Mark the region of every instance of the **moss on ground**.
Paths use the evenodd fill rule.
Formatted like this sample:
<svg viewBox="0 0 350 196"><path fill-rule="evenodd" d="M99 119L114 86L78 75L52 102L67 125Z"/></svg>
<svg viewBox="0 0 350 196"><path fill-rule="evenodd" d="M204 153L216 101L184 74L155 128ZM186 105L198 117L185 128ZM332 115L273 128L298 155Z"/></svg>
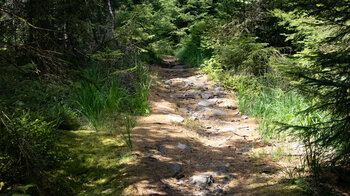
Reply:
<svg viewBox="0 0 350 196"><path fill-rule="evenodd" d="M64 167L59 173L66 177L70 183L74 193L77 195L120 195L125 187L126 186L125 177L125 169L127 164L132 161L132 156L125 146L123 141L115 134L103 131L99 132L82 130L78 131L64 131L60 136L59 145L65 149L69 159L65 162Z"/></svg>

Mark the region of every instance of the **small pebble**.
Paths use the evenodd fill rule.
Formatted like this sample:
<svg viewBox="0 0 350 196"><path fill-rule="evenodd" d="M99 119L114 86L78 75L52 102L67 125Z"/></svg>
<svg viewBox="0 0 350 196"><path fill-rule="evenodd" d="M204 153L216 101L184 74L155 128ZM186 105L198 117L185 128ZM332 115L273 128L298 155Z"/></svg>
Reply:
<svg viewBox="0 0 350 196"><path fill-rule="evenodd" d="M223 191L223 189L219 188L215 188L213 191L213 193L222 193Z"/></svg>
<svg viewBox="0 0 350 196"><path fill-rule="evenodd" d="M180 186L186 185L185 184L183 180L179 180L176 184Z"/></svg>

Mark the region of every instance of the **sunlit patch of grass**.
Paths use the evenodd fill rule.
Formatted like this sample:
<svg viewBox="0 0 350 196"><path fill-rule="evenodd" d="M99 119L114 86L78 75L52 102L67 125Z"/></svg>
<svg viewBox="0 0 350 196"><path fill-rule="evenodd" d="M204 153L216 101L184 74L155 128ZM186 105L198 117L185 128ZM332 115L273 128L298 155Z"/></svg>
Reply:
<svg viewBox="0 0 350 196"><path fill-rule="evenodd" d="M103 131L95 132L82 130L80 131L75 131L61 132L59 145L65 149L67 154L70 158L64 163L64 169L60 172L69 180L75 195L120 195L126 186L124 179L124 173L122 172L127 164L133 161L133 159L127 148L122 140L118 138L116 134L111 134L111 132Z"/></svg>

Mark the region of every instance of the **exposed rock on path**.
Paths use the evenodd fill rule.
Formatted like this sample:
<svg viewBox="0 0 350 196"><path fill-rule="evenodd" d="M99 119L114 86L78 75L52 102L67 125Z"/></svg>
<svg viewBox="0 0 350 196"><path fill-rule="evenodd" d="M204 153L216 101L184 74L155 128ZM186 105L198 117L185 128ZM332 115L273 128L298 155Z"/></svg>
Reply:
<svg viewBox="0 0 350 196"><path fill-rule="evenodd" d="M199 73L197 69L186 69L184 65L178 64L173 57L166 57L165 62L169 68L152 67L153 71L158 73L162 80L153 84L149 102L151 115L138 118L137 124L132 133L132 138L137 156L134 164L129 167L130 184L127 195L254 195L257 187L268 184L271 178L277 175L273 172L254 177L260 171L277 171L277 164L264 160L253 162L248 152L267 146L260 139L256 130L258 126L253 118L240 114L234 97L222 87L215 86L206 76Z"/></svg>

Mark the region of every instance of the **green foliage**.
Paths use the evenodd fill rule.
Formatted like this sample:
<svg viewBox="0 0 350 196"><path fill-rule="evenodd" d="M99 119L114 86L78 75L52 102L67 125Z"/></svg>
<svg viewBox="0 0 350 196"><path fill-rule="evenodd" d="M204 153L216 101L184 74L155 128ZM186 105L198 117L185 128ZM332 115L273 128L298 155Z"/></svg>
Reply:
<svg viewBox="0 0 350 196"><path fill-rule="evenodd" d="M42 173L54 164L55 164L59 157L57 157L56 150L54 145L55 137L52 127L52 123L45 122L42 117L38 117L29 111L21 110L17 110L14 114L8 115L2 111L0 119L1 123L0 128L1 133L0 144L2 147L0 153L0 163L1 167L0 174L5 182L18 183L31 183L31 180L39 180L35 178L41 177Z"/></svg>
<svg viewBox="0 0 350 196"><path fill-rule="evenodd" d="M182 47L175 53L175 54L178 59L179 57L180 62L184 63L189 66L194 67L199 67L202 63L204 61L205 55L204 55L202 50L193 45L186 45Z"/></svg>
<svg viewBox="0 0 350 196"><path fill-rule="evenodd" d="M67 183L65 189L59 191L55 195L121 195L123 190L127 184L124 177L127 166L134 159L124 146L124 142L116 135L120 130L114 130L115 132L100 130L102 131L95 132L84 130L79 130L77 131L65 131L60 133L57 144L70 158L65 161L62 165L62 169L58 170L57 178L61 178L64 182L60 184Z"/></svg>
<svg viewBox="0 0 350 196"><path fill-rule="evenodd" d="M286 25L286 28L294 30L294 33L287 35L287 39L291 40L298 50L292 63L288 64L286 70L296 81L295 86L301 90L305 95L314 98L314 102L304 111L306 114L313 113L323 113L327 114L327 118L313 122L305 126L301 126L297 124L292 124L287 127L292 127L304 140L308 148L308 162L316 177L319 177L320 167L325 166L348 165L350 161L348 157L350 152L349 150L350 136L346 130L349 130L350 124L348 107L349 103L349 92L350 87L349 78L349 38L348 40L349 25L347 24L348 18L342 14L335 16L338 13L348 13L344 6L350 3L346 1L338 1L331 4L327 1L319 1L316 8L306 3L296 1L307 7L311 7L310 11L299 9L293 12L284 12L276 9L275 14L282 19L281 25ZM338 11L333 13L333 9ZM331 7L325 7L326 4Z"/></svg>
<svg viewBox="0 0 350 196"><path fill-rule="evenodd" d="M42 155L27 163L32 166L46 161L50 147L45 141L52 141L46 134L53 136L52 129L77 129L81 124L80 114L96 129L114 125L119 116L149 113L147 102L151 82L144 62L152 64L160 62L159 54L174 54L188 66L199 67L217 82L227 88L238 92L241 111L261 118L260 131L266 137L278 136L276 130L283 125L291 133L300 137L306 145L308 163L317 178L323 166L348 166L350 161L349 109L349 66L349 10L350 2L340 0L332 1L326 0L306 1L248 0L218 1L204 0L110 1L44 1L0 1L0 35L0 71L4 73L0 77L0 107L9 114L9 118L2 116L1 131L7 134L6 139L0 138L1 142L14 141L12 148L29 144L35 146L17 154L4 150L1 155L5 160L15 162L14 156L24 156L20 161L19 171L24 169L25 157L36 151ZM131 149L130 131L134 124L127 118L122 136ZM9 171L16 166L1 164L0 168L5 168ZM19 139L8 136L13 128ZM11 183L16 181L8 177L7 181ZM37 145L36 138L44 143ZM71 95L70 89L75 89L75 94ZM299 89L291 90L291 84ZM39 185L28 190L43 186Z"/></svg>
<svg viewBox="0 0 350 196"><path fill-rule="evenodd" d="M267 88L280 88L285 90L289 90L289 83L283 75L278 73L266 73L261 76L256 76L251 74L243 73L239 74L232 70L229 71L225 70L223 65L217 61L215 57L205 61L204 62L201 67L202 71L207 74L216 82L228 89L238 92L241 88L241 86L244 86L244 91L252 94L256 94L262 91Z"/></svg>
<svg viewBox="0 0 350 196"><path fill-rule="evenodd" d="M131 130L135 125L135 120L128 117L126 117L125 120L125 131L121 133L122 137L123 140L130 150L132 150L133 146L131 138Z"/></svg>
<svg viewBox="0 0 350 196"><path fill-rule="evenodd" d="M226 88L238 92L239 106L239 110L243 113L261 118L260 125L260 134L266 138L275 138L280 136L278 130L281 126L281 123L293 123L301 125L308 125L310 120L313 121L316 119L320 120L321 116L317 113L305 114L299 112L304 110L311 105L310 101L302 96L296 91L290 91L286 92L283 90L287 90L290 88L287 81L283 77L276 74L265 74L259 77L252 75L237 74L229 71L223 71L221 64L213 58L204 63L201 70L208 74L215 81Z"/></svg>
<svg viewBox="0 0 350 196"><path fill-rule="evenodd" d="M75 111L62 101L61 102L56 99L55 98L53 103L49 104L47 111L47 117L50 121L54 123L56 128L66 130L75 130L79 128L80 127L80 123L78 120L78 115Z"/></svg>
<svg viewBox="0 0 350 196"><path fill-rule="evenodd" d="M318 122L325 116L320 113L313 113L305 114L299 112L310 106L310 102L303 97L297 94L297 92L292 91L286 92L276 89L266 89L262 91L257 94L251 94L245 90L243 85L242 85L238 94L239 102L239 108L242 113L244 113L261 118L262 119L259 124L260 133L267 138L275 138L279 136L278 130L282 127L281 124L297 124L302 126L306 126L313 122Z"/></svg>
<svg viewBox="0 0 350 196"><path fill-rule="evenodd" d="M85 80L80 81L79 88L77 88L75 100L80 111L89 121L95 129L100 129L104 124L107 116L119 109L119 103L123 100L126 95L120 85L118 85L116 81L112 81L109 83L103 76L98 65L92 66L90 70L87 70L87 77L92 76L92 77Z"/></svg>
<svg viewBox="0 0 350 196"><path fill-rule="evenodd" d="M148 114L148 95L151 81L149 79L147 70L142 65L138 65L130 70L123 73L123 71L119 72L115 72L111 75L107 75L105 68L93 64L90 69L86 70L85 79L79 82L79 86L76 90L75 100L80 111L87 119L95 129L100 129L104 127L106 120L117 113ZM133 83L127 86L121 81L113 77L124 75L122 74L134 74L134 79Z"/></svg>
<svg viewBox="0 0 350 196"><path fill-rule="evenodd" d="M182 62L192 67L199 67L204 61L204 59L210 57L211 54L209 50L201 46L202 40L202 35L204 31L207 26L205 22L206 21L199 21L192 26L190 35L183 40L181 44L181 46L175 53L176 57Z"/></svg>

